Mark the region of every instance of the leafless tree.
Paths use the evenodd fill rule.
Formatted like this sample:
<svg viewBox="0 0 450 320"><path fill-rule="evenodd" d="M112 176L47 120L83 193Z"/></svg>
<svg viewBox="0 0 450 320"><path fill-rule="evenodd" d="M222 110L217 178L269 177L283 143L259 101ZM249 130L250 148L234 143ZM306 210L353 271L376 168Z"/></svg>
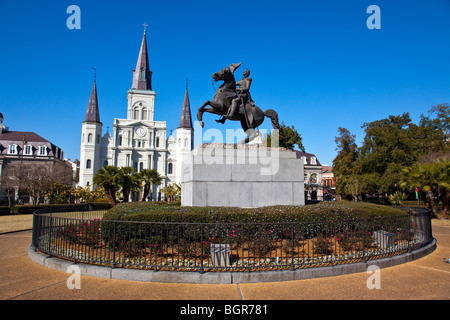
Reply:
<svg viewBox="0 0 450 320"><path fill-rule="evenodd" d="M30 197L32 204L37 204L44 193L51 189L54 184L57 183L71 184L73 181L73 175L71 170L63 162L59 163L50 161L46 162L34 162L29 161L25 162L20 162L8 163L2 174L2 189L11 196L12 191L18 194L19 190L28 194Z"/></svg>

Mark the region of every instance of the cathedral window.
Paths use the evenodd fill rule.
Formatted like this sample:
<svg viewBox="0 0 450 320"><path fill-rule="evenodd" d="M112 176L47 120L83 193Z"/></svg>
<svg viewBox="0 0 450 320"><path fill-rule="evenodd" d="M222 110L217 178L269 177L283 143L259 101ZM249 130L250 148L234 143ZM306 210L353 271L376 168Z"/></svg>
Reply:
<svg viewBox="0 0 450 320"><path fill-rule="evenodd" d="M188 147L188 139L186 138L184 142L184 147Z"/></svg>
<svg viewBox="0 0 450 320"><path fill-rule="evenodd" d="M137 120L139 119L139 112L138 108L135 108L134 111L134 119Z"/></svg>
<svg viewBox="0 0 450 320"><path fill-rule="evenodd" d="M119 139L118 145L121 146L122 144L122 137L120 134Z"/></svg>
<svg viewBox="0 0 450 320"><path fill-rule="evenodd" d="M91 167L91 161L89 158L86 162L86 169L90 169Z"/></svg>
<svg viewBox="0 0 450 320"><path fill-rule="evenodd" d="M147 120L147 110L148 109L144 108L142 110L142 115L141 119L143 120Z"/></svg>
<svg viewBox="0 0 450 320"><path fill-rule="evenodd" d="M144 81L146 80L145 73L146 73L145 70L146 72L145 68L141 68L140 73L140 81Z"/></svg>
<svg viewBox="0 0 450 320"><path fill-rule="evenodd" d="M90 132L88 135L87 142L90 143L92 142L93 136Z"/></svg>
<svg viewBox="0 0 450 320"><path fill-rule="evenodd" d="M174 164L170 163L168 165L168 174L172 174L173 172L173 165Z"/></svg>
<svg viewBox="0 0 450 320"><path fill-rule="evenodd" d="M157 137L156 140L156 147L158 148L159 147L159 143L160 143L159 137Z"/></svg>

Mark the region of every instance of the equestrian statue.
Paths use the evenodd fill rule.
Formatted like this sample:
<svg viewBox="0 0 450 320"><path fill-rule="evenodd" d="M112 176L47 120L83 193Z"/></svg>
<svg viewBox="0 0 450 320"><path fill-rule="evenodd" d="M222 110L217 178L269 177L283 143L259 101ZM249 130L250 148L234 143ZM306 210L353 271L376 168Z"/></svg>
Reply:
<svg viewBox="0 0 450 320"><path fill-rule="evenodd" d="M235 81L234 72L242 63L232 64L213 74L212 77L215 82L224 81L217 90L212 101L207 101L197 110L197 118L201 126L204 127L202 119L204 111L222 116L222 118L215 121L224 125L226 120L236 121L240 121L242 129L247 133L247 137L242 143L248 143L257 137L255 129L263 123L265 117L270 117L274 129L280 129L277 112L269 108L263 112L253 101L250 94L250 88L252 80L249 76L251 72L247 69L244 70L242 79L238 82Z"/></svg>

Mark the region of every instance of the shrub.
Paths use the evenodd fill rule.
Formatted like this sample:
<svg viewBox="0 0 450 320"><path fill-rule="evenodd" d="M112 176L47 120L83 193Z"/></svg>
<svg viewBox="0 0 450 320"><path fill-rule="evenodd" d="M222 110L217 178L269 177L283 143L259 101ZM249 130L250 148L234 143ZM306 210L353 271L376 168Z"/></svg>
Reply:
<svg viewBox="0 0 450 320"><path fill-rule="evenodd" d="M79 221L74 221L59 230L59 234L66 239L67 242L71 244L80 244L94 246L98 246L102 244L102 238L100 230L100 220L77 220Z"/></svg>
<svg viewBox="0 0 450 320"><path fill-rule="evenodd" d="M299 222L326 222L377 217L402 215L407 214L402 210L385 206L367 203L335 202L323 202L318 204L305 206L275 206L250 209L242 208L214 207L182 207L178 204L174 203L137 202L119 204L110 210L104 215L103 220L131 221L197 223L212 223L216 222L229 223L249 223L253 222L268 223Z"/></svg>
<svg viewBox="0 0 450 320"><path fill-rule="evenodd" d="M357 251L370 248L372 244L372 238L369 233L363 234L361 229L357 232L347 230L341 233L336 235L336 240L344 251Z"/></svg>
<svg viewBox="0 0 450 320"><path fill-rule="evenodd" d="M389 196L389 201L390 199L391 203L398 205L402 205L404 201L407 197L408 196L403 193L398 191L393 194Z"/></svg>
<svg viewBox="0 0 450 320"><path fill-rule="evenodd" d="M333 254L332 241L329 239L321 236L321 237L316 238L313 242L313 252L320 255L329 255Z"/></svg>

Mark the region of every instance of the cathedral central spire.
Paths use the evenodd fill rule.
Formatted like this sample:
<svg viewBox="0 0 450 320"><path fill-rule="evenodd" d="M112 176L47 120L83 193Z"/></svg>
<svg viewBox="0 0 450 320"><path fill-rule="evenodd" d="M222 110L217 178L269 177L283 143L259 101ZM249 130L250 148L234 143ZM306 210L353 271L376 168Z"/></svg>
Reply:
<svg viewBox="0 0 450 320"><path fill-rule="evenodd" d="M151 80L152 72L150 71L148 57L146 37L146 33L144 29L143 38L141 44L140 50L137 62L136 68L133 72L133 76L132 89L145 90L152 90ZM146 27L146 24L143 25Z"/></svg>

